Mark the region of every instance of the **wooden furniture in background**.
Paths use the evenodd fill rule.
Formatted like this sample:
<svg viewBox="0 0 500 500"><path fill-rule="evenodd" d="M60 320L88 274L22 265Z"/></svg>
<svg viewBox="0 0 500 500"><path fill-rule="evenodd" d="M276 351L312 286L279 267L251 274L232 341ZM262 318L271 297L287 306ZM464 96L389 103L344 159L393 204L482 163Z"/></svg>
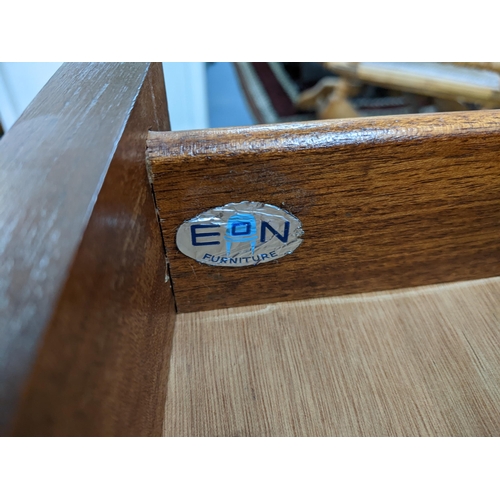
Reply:
<svg viewBox="0 0 500 500"><path fill-rule="evenodd" d="M296 99L296 106L303 111L315 111L318 119L334 119L370 115L377 111L381 114L392 114L426 112L466 111L479 106L485 109L500 108L500 86L499 63L411 63L399 62L371 63L363 62L355 63L327 62L322 65L337 76L325 77L312 87L303 91ZM375 109L363 108L363 104L366 100L357 95L365 85L371 92L384 90L393 94L392 99L387 97L380 99ZM383 106L395 105L398 99L408 103L411 109L407 111L402 107L386 110Z"/></svg>
<svg viewBox="0 0 500 500"><path fill-rule="evenodd" d="M495 105L500 106L500 75L491 70L490 66L486 68L468 65L469 66L456 66L451 64L437 63L406 63L402 62L392 63L351 62L347 63L337 62L325 62L324 66L333 72L346 78L391 89L439 98L472 103L488 106ZM495 69L498 63L491 63Z"/></svg>
<svg viewBox="0 0 500 500"><path fill-rule="evenodd" d="M359 85L352 84L352 81L345 78L333 77L324 77L315 85L311 88L304 90L297 98L296 105L299 109L306 110L315 110L318 119L332 119L351 118L360 116L360 114L348 100L349 95L356 95L359 89Z"/></svg>

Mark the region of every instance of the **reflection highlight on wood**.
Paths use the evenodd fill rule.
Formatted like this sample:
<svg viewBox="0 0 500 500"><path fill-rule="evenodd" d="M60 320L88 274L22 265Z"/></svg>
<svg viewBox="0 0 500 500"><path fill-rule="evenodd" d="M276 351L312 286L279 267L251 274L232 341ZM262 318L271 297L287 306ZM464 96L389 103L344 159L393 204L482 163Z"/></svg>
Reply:
<svg viewBox="0 0 500 500"><path fill-rule="evenodd" d="M165 433L170 436L500 436L500 277L476 281L333 298L318 299L177 315L167 397Z"/></svg>

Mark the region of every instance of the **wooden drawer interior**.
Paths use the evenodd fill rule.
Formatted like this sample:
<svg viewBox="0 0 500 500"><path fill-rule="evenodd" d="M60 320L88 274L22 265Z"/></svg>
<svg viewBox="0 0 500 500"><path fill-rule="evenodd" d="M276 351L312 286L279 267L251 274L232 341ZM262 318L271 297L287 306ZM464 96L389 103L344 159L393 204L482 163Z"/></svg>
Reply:
<svg viewBox="0 0 500 500"><path fill-rule="evenodd" d="M0 270L0 431L5 435L88 436L500 436L500 160L498 156L500 111L480 111L366 121L340 121L237 130L171 133L161 65L145 63L64 65L0 142L0 217L3 266ZM180 223L206 209L259 195L259 201L282 205L302 219L305 235L300 251L277 261L235 271L205 266L177 253L173 239ZM335 220L337 231L324 236L327 221Z"/></svg>
<svg viewBox="0 0 500 500"><path fill-rule="evenodd" d="M498 436L500 432L500 307L498 302L500 278L480 280L384 292L259 305L178 315L174 334L165 413L165 436Z"/></svg>

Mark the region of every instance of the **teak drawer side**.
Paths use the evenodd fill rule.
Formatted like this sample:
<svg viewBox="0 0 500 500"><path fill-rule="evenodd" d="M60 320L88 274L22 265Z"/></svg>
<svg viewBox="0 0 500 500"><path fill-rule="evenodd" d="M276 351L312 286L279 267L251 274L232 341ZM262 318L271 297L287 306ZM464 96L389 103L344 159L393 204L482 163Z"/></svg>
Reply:
<svg viewBox="0 0 500 500"><path fill-rule="evenodd" d="M187 312L324 296L374 291L496 276L500 274L500 187L499 164L500 111L477 111L299 123L163 133L150 131L147 152L150 177L154 188L178 311ZM208 209L245 200L262 202L285 209L300 219L304 231L303 242L294 253L278 260L247 267L227 268L201 264L178 251L175 242L176 231L181 224Z"/></svg>

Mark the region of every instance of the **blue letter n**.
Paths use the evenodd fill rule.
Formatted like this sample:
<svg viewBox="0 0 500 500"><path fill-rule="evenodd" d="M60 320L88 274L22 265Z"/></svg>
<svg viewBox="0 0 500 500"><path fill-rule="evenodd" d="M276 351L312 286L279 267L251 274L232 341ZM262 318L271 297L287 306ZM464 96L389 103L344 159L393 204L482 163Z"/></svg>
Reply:
<svg viewBox="0 0 500 500"><path fill-rule="evenodd" d="M289 221L285 221L284 231L283 235L279 234L277 230L276 230L267 222L263 221L261 224L261 236L260 241L265 243L266 233L266 229L270 230L282 243L287 243L289 234L289 229L290 223Z"/></svg>

